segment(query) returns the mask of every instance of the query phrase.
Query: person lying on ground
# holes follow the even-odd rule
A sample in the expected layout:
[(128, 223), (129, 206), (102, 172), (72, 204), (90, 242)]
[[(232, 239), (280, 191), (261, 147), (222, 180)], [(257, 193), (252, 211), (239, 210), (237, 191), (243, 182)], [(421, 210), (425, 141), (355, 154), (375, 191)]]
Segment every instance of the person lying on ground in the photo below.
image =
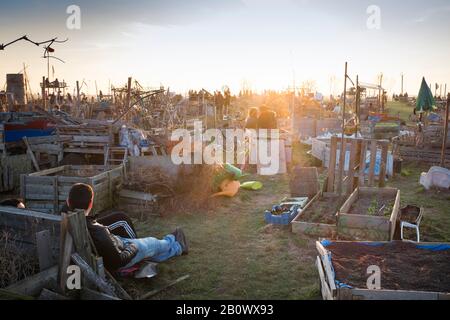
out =
[(122, 237), (111, 233), (107, 226), (100, 223), (90, 214), (93, 206), (94, 196), (94, 192), (91, 186), (84, 184), (75, 184), (70, 190), (66, 208), (63, 208), (62, 212), (68, 212), (81, 209), (85, 211), (87, 227), (99, 255), (103, 257), (105, 266), (109, 270), (114, 272), (129, 268), (147, 259), (156, 262), (163, 262), (173, 257), (188, 253), (188, 246), (184, 232), (181, 228), (176, 228), (174, 232), (167, 235), (161, 240), (151, 237), (132, 239), (126, 237)]
[(3, 200), (0, 202), (0, 206), (4, 206), (13, 207), (21, 209), (25, 209), (25, 206), (22, 200), (20, 199), (5, 199), (7, 200)]

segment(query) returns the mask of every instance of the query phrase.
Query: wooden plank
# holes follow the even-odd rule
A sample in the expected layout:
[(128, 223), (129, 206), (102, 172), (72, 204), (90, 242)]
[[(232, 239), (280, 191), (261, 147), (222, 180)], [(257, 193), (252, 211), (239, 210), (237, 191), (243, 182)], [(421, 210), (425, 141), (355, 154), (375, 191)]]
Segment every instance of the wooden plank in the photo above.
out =
[(76, 210), (78, 211), (69, 213), (67, 217), (68, 221), (69, 229), (73, 239), (74, 245), (76, 250), (83, 260), (87, 262), (91, 268), (95, 268), (96, 266), (95, 262), (92, 259), (92, 250), (91, 245), (89, 239), (84, 210)]
[(67, 153), (73, 153), (92, 154), (104, 154), (104, 152), (103, 148), (94, 149), (92, 148), (64, 148), (64, 152)]
[(66, 213), (62, 213), (61, 231), (60, 244), (59, 269), (59, 274), (58, 278), (59, 286), (61, 292), (65, 292), (66, 288), (67, 276), (67, 268), (69, 267), (71, 260), (71, 255), (73, 252), (73, 239), (70, 233), (68, 232), (69, 228), (68, 221)]
[(371, 142), (370, 151), (370, 159), (369, 176), (368, 183), (369, 187), (373, 187), (374, 186), (375, 170), (376, 161), (377, 147), (377, 142), (376, 140), (372, 140)]
[(111, 283), (114, 287), (117, 294), (119, 298), (126, 300), (133, 300), (133, 299), (122, 287), (116, 280), (108, 271), (109, 270), (105, 269), (105, 273), (107, 277)]
[(148, 193), (134, 191), (126, 189), (122, 189), (119, 194), (120, 197), (129, 198), (137, 200), (148, 201), (155, 201), (156, 199), (157, 198), (153, 195)]
[(368, 229), (372, 230), (385, 231), (388, 235), (390, 231), (390, 224), (389, 219), (385, 217), (364, 215), (362, 214), (348, 214), (341, 212), (338, 219), (338, 228), (342, 227), (349, 228)]
[(71, 256), (75, 264), (79, 266), (83, 274), (88, 281), (89, 282), (100, 290), (108, 295), (112, 296), (117, 297), (112, 286), (103, 279), (97, 275), (88, 263), (77, 253), (73, 253)]
[(378, 290), (356, 289), (352, 289), (352, 293), (355, 298), (361, 300), (438, 300), (439, 294), (434, 292), (405, 291), (401, 290)]
[(395, 231), (396, 227), (397, 220), (399, 219), (400, 210), (401, 200), (401, 192), (402, 191), (398, 190), (395, 202), (392, 213), (390, 219), (390, 240), (394, 240)]
[(11, 215), (21, 216), (25, 217), (36, 218), (50, 221), (55, 222), (59, 222), (61, 221), (61, 217), (44, 213), (24, 209), (20, 209), (11, 207), (0, 206), (0, 213), (3, 213)]
[(41, 272), (49, 268), (54, 265), (52, 253), (52, 249), (50, 241), (51, 240), (50, 231), (48, 230), (42, 230), (44, 231), (37, 232), (36, 235), (37, 252), (38, 256), (40, 270)]
[(23, 175), (26, 177), (25, 180), (26, 181), (24, 185), (52, 185), (53, 183), (53, 177), (51, 176), (37, 176)]
[(388, 149), (388, 144), (387, 142), (383, 142), (382, 144), (381, 161), (380, 166), (379, 185), (380, 189), (381, 188), (385, 187), (386, 171), (387, 167)]
[(355, 170), (357, 155), (358, 141), (355, 139), (352, 140), (350, 152), (349, 167), (348, 175), (347, 188), (346, 190), (348, 195), (349, 195), (353, 192), (355, 188), (354, 183)]
[(50, 136), (31, 137), (27, 137), (28, 141), (30, 145), (41, 144), (48, 144), (56, 142), (58, 142), (58, 136), (56, 135), (52, 135)]
[(40, 171), (40, 169), (39, 165), (29, 144), (26, 136), (22, 138), (27, 148), (27, 153), (30, 158), (31, 159), (34, 166), (36, 170), (36, 171)]
[(359, 196), (360, 188), (359, 188), (354, 191), (342, 206), (339, 211), (339, 215), (341, 213), (347, 213), (349, 212), (352, 205), (358, 198)]
[(84, 300), (100, 301), (101, 300), (120, 300), (119, 298), (92, 290), (86, 287), (83, 287), (81, 291), (81, 299)]
[(319, 273), (319, 277), (321, 284), (321, 291), (323, 300), (333, 300), (333, 295), (332, 297), (331, 291), (326, 281), (322, 263), (320, 257), (318, 256), (317, 255), (316, 264)]
[(337, 143), (337, 137), (332, 137), (331, 140), (330, 157), (329, 166), (328, 171), (329, 169), (328, 178), (328, 184), (327, 191), (330, 192), (334, 192), (335, 188), (334, 183), (335, 185), (335, 177), (336, 163)]
[(335, 281), (332, 269), (331, 266), (330, 257), (328, 254), (324, 256), (322, 256), (322, 262), (324, 266), (325, 272), (330, 289), (331, 293), (331, 295), (333, 298), (336, 294), (336, 288)]
[(41, 292), (38, 298), (38, 300), (56, 301), (63, 300), (68, 300), (70, 299), (62, 295), (44, 288)]
[(66, 168), (66, 166), (61, 166), (59, 167), (53, 168), (45, 170), (44, 170), (34, 173), (28, 175), (29, 177), (46, 176), (53, 175), (60, 172), (64, 171)]
[(56, 281), (58, 270), (58, 265), (48, 269), (44, 271), (18, 282), (6, 288), (6, 290), (16, 293), (31, 296), (35, 296), (39, 294), (42, 289), (50, 284), (56, 283)]
[(347, 145), (347, 140), (349, 139), (342, 139), (341, 137), (340, 142), (339, 162), (338, 171), (337, 188), (337, 192), (340, 196), (342, 194), (343, 182), (342, 180), (344, 176), (345, 166), (345, 160)]

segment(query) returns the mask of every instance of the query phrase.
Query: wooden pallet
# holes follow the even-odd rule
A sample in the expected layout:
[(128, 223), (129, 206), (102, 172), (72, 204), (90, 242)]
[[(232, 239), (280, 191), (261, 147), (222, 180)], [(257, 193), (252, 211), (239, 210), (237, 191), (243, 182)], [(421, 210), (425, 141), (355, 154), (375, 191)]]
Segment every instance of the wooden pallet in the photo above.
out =
[[(387, 164), (388, 152), (390, 144), (388, 140), (378, 140), (356, 139), (345, 138), (344, 141), (345, 150), (350, 150), (349, 167), (348, 171), (344, 171), (344, 161), (339, 161), (342, 142), (342, 138), (332, 137), (331, 140), (328, 178), (325, 187), (325, 192), (336, 192), (340, 195), (344, 189), (346, 193), (350, 195), (357, 187), (365, 186), (367, 181), (368, 187), (373, 187), (377, 181), (380, 188), (385, 186), (385, 181), (387, 170)], [(375, 175), (376, 156), (379, 149), (381, 149), (381, 162), (379, 175)], [(366, 167), (366, 155), (369, 150), (371, 155), (368, 174), (365, 173)], [(339, 177), (343, 178), (339, 182)]]
[(57, 126), (57, 132), (60, 138), (65, 140), (64, 147), (64, 153), (102, 154), (105, 154), (106, 148), (114, 144), (114, 136), (112, 126), (97, 125), (99, 126), (85, 125), (72, 125), (70, 126)]

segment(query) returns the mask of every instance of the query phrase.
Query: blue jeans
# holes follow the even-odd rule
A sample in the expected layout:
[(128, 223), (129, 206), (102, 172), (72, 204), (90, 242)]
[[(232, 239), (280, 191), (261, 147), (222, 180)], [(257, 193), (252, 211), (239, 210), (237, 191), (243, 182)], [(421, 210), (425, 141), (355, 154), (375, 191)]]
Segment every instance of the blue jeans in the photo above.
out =
[(136, 245), (138, 249), (136, 256), (123, 268), (129, 268), (145, 259), (149, 259), (155, 262), (162, 262), (167, 260), (174, 256), (178, 256), (182, 254), (182, 250), (181, 245), (177, 242), (172, 234), (167, 235), (161, 240), (151, 237), (137, 239), (133, 239), (121, 238), (124, 243), (127, 244), (132, 243)]

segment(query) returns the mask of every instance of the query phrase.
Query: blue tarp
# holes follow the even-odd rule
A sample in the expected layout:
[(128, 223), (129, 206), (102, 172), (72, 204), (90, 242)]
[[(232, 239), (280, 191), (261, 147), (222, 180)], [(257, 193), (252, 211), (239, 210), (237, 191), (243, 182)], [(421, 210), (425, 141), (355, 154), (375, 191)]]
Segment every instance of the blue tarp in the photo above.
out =
[(52, 128), (50, 129), (35, 129), (13, 130), (5, 130), (4, 133), (4, 138), (5, 142), (12, 142), (21, 141), (23, 137), (34, 137), (47, 136), (52, 135), (55, 130), (56, 129)]

